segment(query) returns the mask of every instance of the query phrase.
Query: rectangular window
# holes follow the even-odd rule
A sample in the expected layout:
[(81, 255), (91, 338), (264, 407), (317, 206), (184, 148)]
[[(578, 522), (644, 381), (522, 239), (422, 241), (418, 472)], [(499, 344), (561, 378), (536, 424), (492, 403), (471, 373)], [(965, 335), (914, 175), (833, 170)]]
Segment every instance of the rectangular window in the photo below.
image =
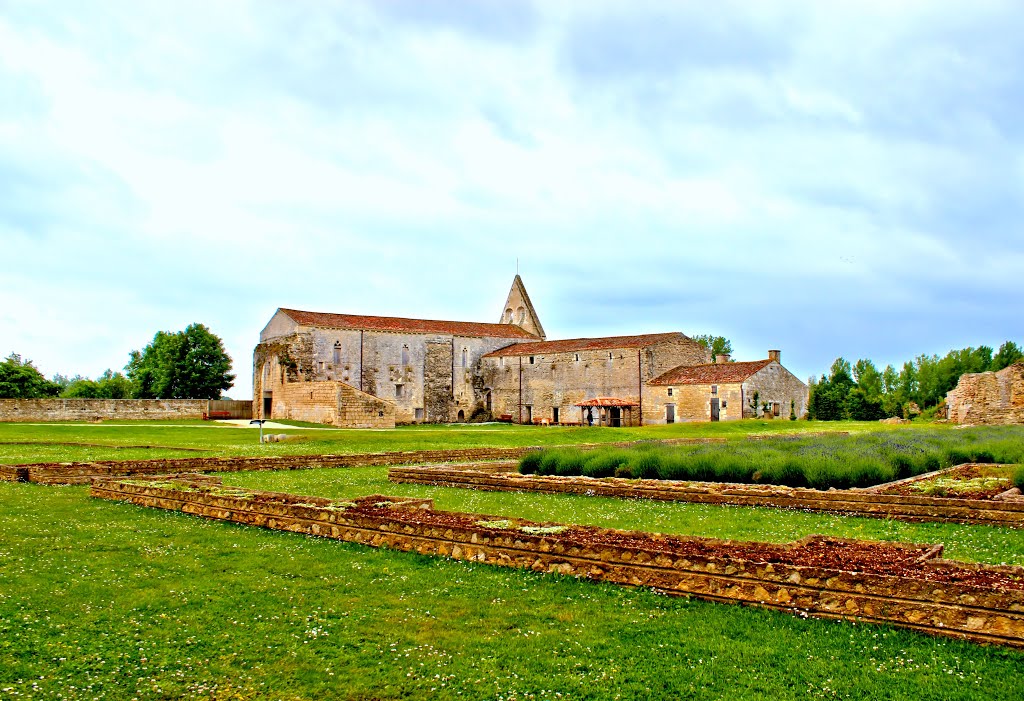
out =
[(667, 395), (669, 396), (673, 396), (673, 388), (671, 387), (669, 387), (667, 391)]
[(574, 360), (575, 362), (579, 362), (580, 358), (579, 354), (577, 352), (574, 356)]
[(717, 395), (718, 391), (718, 389), (717, 385), (711, 385), (711, 395)]
[(424, 410), (421, 408), (416, 408), (414, 411), (415, 421), (422, 421), (424, 417)]
[(771, 403), (772, 407), (772, 411), (773, 415), (777, 417), (778, 416), (780, 415), (780, 403), (774, 402)]
[(529, 356), (529, 364), (534, 364), (535, 362), (535, 357), (533, 356)]
[(404, 395), (404, 384), (395, 384), (395, 394), (396, 398), (402, 398)]

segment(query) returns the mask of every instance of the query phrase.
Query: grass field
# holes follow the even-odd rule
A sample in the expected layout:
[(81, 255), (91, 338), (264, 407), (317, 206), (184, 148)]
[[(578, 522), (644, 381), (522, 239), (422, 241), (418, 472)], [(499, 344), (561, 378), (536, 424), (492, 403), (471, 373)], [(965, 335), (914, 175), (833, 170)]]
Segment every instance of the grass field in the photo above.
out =
[[(234, 427), (213, 422), (150, 422), (50, 424), (0, 423), (0, 464), (229, 455), (331, 454), (489, 446), (549, 446), (674, 438), (729, 437), (741, 438), (751, 433), (784, 433), (816, 431), (880, 431), (884, 426), (852, 422), (802, 422), (749, 420), (740, 422), (697, 423), (631, 428), (583, 427), (545, 427), (492, 424), (449, 426), (423, 425), (402, 427), (392, 430), (312, 429), (307, 426), (272, 430), (294, 438), (281, 443), (258, 444), (258, 429)], [(123, 446), (148, 446), (129, 449)]]
[[(419, 556), (217, 522), (89, 498), (85, 488), (0, 483), (0, 699), (503, 699), (645, 699), (677, 698), (1018, 699), (1024, 653), (923, 636), (891, 628), (810, 620), (782, 613), (669, 598), (652, 592)], [(615, 527), (730, 538), (787, 541), (813, 533), (946, 544), (949, 557), (982, 562), (1024, 564), (1024, 532), (989, 527), (907, 523), (747, 508), (631, 501), (562, 495), (513, 494), (389, 484), (384, 468), (226, 474), (228, 484), (342, 498), (374, 493), (434, 497), (437, 508)], [(12, 442), (107, 444), (103, 448), (64, 446), (72, 451), (104, 450), (114, 457), (136, 451), (194, 448), (222, 454), (333, 446), (328, 452), (476, 445), (513, 445), (576, 440), (586, 434), (588, 442), (705, 434), (718, 427), (662, 427), (669, 431), (513, 427), (409, 428), (391, 432), (318, 432), (305, 443), (257, 445), (250, 430), (166, 425), (0, 426), (4, 462), (22, 462), (45, 446), (13, 446)], [(725, 433), (821, 427), (821, 423), (746, 422), (724, 426)], [(127, 445), (158, 445), (164, 448), (118, 448)]]
[[(4, 698), (69, 699), (553, 699), (678, 698), (1017, 699), (1024, 654), (880, 627), (809, 620), (780, 613), (664, 597), (654, 593), (381, 550), (222, 523), (88, 498), (84, 487), (50, 488), (26, 484), (0, 484), (0, 578), (0, 694)], [(744, 517), (743, 509), (703, 515), (705, 525)], [(257, 475), (233, 475), (250, 483)]]

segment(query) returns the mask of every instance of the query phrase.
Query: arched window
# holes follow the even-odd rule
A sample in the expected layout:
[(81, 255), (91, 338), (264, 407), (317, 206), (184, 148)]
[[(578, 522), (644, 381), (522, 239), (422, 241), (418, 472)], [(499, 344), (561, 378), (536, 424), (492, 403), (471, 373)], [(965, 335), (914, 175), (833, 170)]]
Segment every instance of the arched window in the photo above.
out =
[(526, 315), (526, 311), (524, 307), (520, 306), (517, 310), (517, 324), (521, 324), (525, 321)]
[(401, 353), (401, 364), (404, 366), (409, 364), (409, 346), (407, 345), (403, 345)]
[(504, 321), (506, 323), (512, 323), (513, 317), (513, 311), (511, 307), (505, 310)]
[(462, 363), (462, 368), (466, 368), (468, 364), (468, 349), (463, 347), (462, 352), (461, 364)]
[(336, 341), (333, 348), (333, 361), (334, 365), (340, 365), (341, 361), (341, 346), (340, 341)]

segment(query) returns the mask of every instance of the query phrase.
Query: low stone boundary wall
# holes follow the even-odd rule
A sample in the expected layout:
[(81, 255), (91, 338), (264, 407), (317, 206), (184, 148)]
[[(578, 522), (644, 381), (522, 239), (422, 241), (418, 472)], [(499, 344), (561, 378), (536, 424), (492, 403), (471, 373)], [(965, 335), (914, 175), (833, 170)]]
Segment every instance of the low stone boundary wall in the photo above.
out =
[(91, 495), (233, 522), (418, 553), (575, 576), (633, 586), (649, 586), (670, 594), (796, 611), (814, 616), (893, 624), (933, 634), (1024, 648), (1024, 567), (975, 565), (937, 559), (942, 546), (841, 540), (815, 536), (784, 546), (533, 523), (484, 515), (433, 511), (431, 501), (375, 496), (347, 502), (218, 486), (209, 476), (200, 482), (181, 479), (94, 480)]
[(712, 504), (770, 507), (916, 521), (949, 521), (961, 523), (1024, 527), (1024, 500), (992, 500), (879, 494), (869, 489), (830, 490), (826, 491), (770, 485), (749, 485), (682, 481), (525, 475), (515, 472), (516, 463), (508, 462), (496, 465), (394, 467), (387, 472), (391, 482), (499, 491), (557, 493)]
[(304, 455), (237, 457), (211, 457), (168, 459), (27, 464), (0, 467), (23, 476), (20, 480), (43, 484), (88, 484), (92, 478), (140, 475), (162, 475), (191, 472), (225, 472), (337, 468), (468, 461), (507, 460), (517, 458), (531, 448), (474, 448), (470, 449), (410, 451), (361, 454), (331, 455)]
[(28, 422), (125, 420), (202, 419), (208, 410), (208, 400), (190, 399), (160, 400), (154, 399), (0, 399), (0, 422)]
[[(88, 462), (46, 463), (0, 466), (0, 470), (16, 470), (17, 480), (46, 484), (88, 484), (93, 477), (170, 474), (192, 472), (219, 472), (339, 468), (363, 466), (382, 466), (458, 462), (503, 461), (517, 460), (527, 452), (541, 449), (537, 447), (516, 447), (508, 448), (478, 447), (461, 449), (408, 451), (341, 455), (303, 455), (236, 457), (215, 457), (118, 461), (111, 460)], [(672, 444), (722, 442), (726, 439), (675, 439), (664, 442)], [(588, 444), (576, 447), (591, 449), (606, 444)], [(611, 445), (623, 447), (633, 443), (616, 443)], [(0, 481), (8, 479), (0, 471)]]

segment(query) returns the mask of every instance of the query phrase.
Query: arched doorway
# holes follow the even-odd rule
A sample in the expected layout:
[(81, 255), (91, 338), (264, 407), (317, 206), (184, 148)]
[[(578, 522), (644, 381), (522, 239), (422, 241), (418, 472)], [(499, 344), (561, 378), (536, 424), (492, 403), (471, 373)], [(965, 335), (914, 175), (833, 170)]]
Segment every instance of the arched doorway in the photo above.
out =
[(464, 411), (460, 409), (457, 414), (457, 421), (462, 424), (465, 420), (465, 415)]

